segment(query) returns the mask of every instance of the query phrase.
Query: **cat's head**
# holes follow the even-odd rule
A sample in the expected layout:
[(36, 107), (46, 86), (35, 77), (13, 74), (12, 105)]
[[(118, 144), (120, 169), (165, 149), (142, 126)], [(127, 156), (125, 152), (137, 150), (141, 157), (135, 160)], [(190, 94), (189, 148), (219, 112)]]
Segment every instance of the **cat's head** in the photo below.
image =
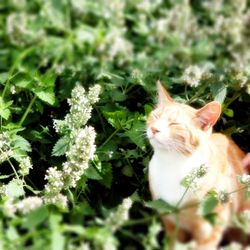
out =
[(169, 95), (160, 82), (157, 83), (158, 95), (158, 103), (155, 109), (150, 114), (147, 120), (147, 135), (150, 142), (154, 149), (155, 150), (160, 149), (170, 151), (176, 151), (187, 156), (191, 155), (207, 137), (211, 134), (213, 125), (216, 123), (221, 113), (221, 104), (215, 101), (209, 103), (200, 109), (196, 109), (188, 105), (176, 102)]

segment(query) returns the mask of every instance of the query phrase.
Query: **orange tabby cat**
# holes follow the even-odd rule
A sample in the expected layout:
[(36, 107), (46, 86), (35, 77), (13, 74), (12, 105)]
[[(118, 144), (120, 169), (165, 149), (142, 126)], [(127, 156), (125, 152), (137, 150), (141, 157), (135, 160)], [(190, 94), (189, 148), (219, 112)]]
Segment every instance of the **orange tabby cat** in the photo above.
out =
[[(162, 199), (173, 205), (177, 205), (182, 200), (181, 205), (195, 204), (211, 190), (224, 191), (228, 192), (239, 189), (242, 185), (237, 181), (236, 176), (244, 174), (244, 169), (242, 165), (242, 161), (244, 154), (234, 142), (224, 135), (219, 133), (212, 133), (212, 128), (218, 119), (221, 113), (221, 105), (215, 101), (209, 103), (202, 108), (198, 110), (187, 105), (175, 102), (169, 95), (162, 85), (158, 81), (158, 104), (148, 117), (147, 124), (147, 135), (154, 150), (154, 153), (149, 165), (149, 180), (151, 193), (154, 199)], [(181, 229), (179, 234), (180, 238), (186, 232), (190, 235), (196, 244), (195, 250), (212, 250), (216, 249), (226, 228), (230, 225), (230, 221), (233, 212), (239, 212), (250, 207), (243, 199), (243, 191), (234, 193), (230, 196), (231, 202), (223, 203), (219, 203), (215, 209), (218, 216), (218, 223), (213, 225), (199, 215), (197, 211), (197, 206), (190, 206), (190, 208), (184, 209), (178, 214), (178, 227)], [(199, 180), (195, 191), (190, 189), (182, 199), (181, 198), (186, 189), (180, 184), (184, 177), (199, 167), (204, 164), (207, 168), (207, 174)], [(176, 224), (176, 217), (170, 216), (165, 216), (163, 220), (167, 234), (171, 235), (175, 232)]]

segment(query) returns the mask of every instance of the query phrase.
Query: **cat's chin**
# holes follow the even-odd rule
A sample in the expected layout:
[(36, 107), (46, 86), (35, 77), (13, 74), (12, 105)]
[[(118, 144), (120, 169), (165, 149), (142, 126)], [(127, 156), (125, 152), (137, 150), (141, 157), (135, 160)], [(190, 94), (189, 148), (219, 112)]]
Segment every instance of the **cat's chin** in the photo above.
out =
[(164, 147), (164, 144), (162, 143), (154, 137), (150, 137), (152, 138), (149, 138), (150, 143), (154, 149), (160, 147)]
[(151, 146), (153, 147), (154, 151), (161, 150), (168, 151), (172, 151), (169, 146), (167, 146), (163, 143), (158, 140), (154, 137), (149, 139), (150, 141)]

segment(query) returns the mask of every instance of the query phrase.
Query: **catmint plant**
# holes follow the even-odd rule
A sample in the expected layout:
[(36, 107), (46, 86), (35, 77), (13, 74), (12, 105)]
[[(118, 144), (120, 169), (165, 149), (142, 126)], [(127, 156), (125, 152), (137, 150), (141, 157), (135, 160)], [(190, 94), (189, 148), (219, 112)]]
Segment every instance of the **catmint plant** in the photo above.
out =
[(85, 126), (91, 115), (92, 105), (99, 100), (100, 86), (96, 85), (89, 89), (89, 93), (86, 93), (84, 88), (78, 84), (72, 91), (71, 97), (68, 101), (70, 108), (69, 113), (65, 116), (64, 120), (54, 120), (54, 125), (56, 132), (63, 136), (63, 142), (68, 145), (66, 152), (58, 152), (58, 148), (60, 148), (62, 140), (60, 139), (53, 149), (53, 154), (58, 155), (65, 154), (67, 160), (62, 165), (62, 169), (58, 169), (55, 167), (50, 167), (47, 171), (45, 178), (47, 181), (45, 188), (45, 194), (44, 198), (46, 203), (56, 204), (60, 207), (65, 208), (67, 207), (67, 198), (62, 193), (62, 191), (76, 186), (84, 172), (88, 167), (89, 160), (92, 159), (95, 151), (95, 132), (94, 128), (90, 126)]

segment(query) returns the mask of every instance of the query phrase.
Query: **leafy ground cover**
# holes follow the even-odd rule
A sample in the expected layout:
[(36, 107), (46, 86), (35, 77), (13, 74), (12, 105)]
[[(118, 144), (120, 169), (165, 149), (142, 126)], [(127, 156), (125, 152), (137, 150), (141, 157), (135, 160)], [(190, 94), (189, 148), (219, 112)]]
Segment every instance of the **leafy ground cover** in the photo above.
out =
[(223, 105), (223, 114), (215, 129), (233, 137), (243, 150), (249, 151), (250, 56), (249, 52), (250, 2), (245, 0), (216, 1), (174, 0), (125, 0), (95, 0), (7, 0), (0, 2), (0, 128), (1, 196), (0, 249), (162, 249), (167, 245), (157, 213), (144, 204), (150, 200), (147, 178), (147, 167), (152, 151), (145, 137), (145, 121), (154, 104), (156, 80), (160, 79), (176, 100), (198, 107), (213, 99), (220, 101)]

